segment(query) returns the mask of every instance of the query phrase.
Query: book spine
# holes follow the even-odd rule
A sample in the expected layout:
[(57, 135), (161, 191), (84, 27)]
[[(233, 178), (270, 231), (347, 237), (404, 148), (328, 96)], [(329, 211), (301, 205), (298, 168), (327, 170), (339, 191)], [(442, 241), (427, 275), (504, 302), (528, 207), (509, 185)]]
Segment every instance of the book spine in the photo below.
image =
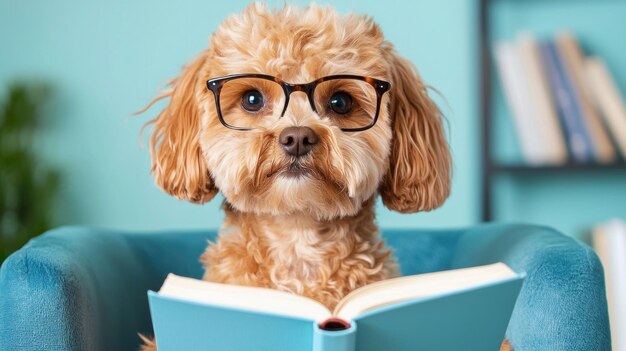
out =
[(574, 94), (585, 125), (595, 152), (595, 157), (598, 162), (603, 163), (610, 163), (614, 161), (616, 157), (616, 153), (615, 149), (611, 143), (608, 132), (603, 125), (597, 110), (594, 107), (584, 72), (584, 55), (575, 37), (571, 33), (563, 32), (556, 35), (555, 41), (561, 60), (564, 64), (565, 70), (572, 84)]
[(356, 322), (352, 321), (349, 329), (337, 331), (329, 331), (320, 329), (315, 322), (313, 326), (314, 330), (313, 343), (313, 351), (356, 351), (356, 335), (357, 329)]
[(511, 113), (524, 159), (530, 164), (540, 164), (545, 163), (544, 149), (536, 131), (535, 115), (529, 102), (528, 89), (527, 81), (522, 69), (519, 55), (514, 44), (509, 42), (497, 42), (494, 47), (494, 53), (495, 61), (509, 108)]
[(593, 150), (579, 110), (577, 104), (571, 85), (565, 73), (554, 43), (550, 42), (544, 42), (540, 44), (542, 56), (546, 67), (547, 74), (555, 99), (556, 103), (559, 109), (561, 118), (568, 137), (568, 141), (572, 154), (574, 160), (578, 162), (587, 162), (593, 159)]
[(535, 113), (536, 125), (534, 129), (535, 133), (540, 135), (543, 147), (546, 164), (562, 164), (567, 162), (568, 156), (567, 148), (554, 103), (539, 50), (538, 44), (534, 37), (527, 33), (523, 33), (518, 38), (516, 42), (519, 51), (522, 67), (527, 77), (529, 93)]
[(624, 158), (626, 159), (626, 105), (620, 94), (616, 84), (613, 80), (605, 64), (601, 59), (595, 58), (590, 58), (585, 61), (585, 72), (595, 101), (601, 111), (604, 118)]
[(626, 223), (620, 220), (613, 220), (595, 228), (592, 233), (593, 245), (604, 267), (608, 308), (609, 310), (612, 347), (613, 350), (626, 350), (626, 334), (622, 332), (626, 329), (626, 287), (626, 246)]

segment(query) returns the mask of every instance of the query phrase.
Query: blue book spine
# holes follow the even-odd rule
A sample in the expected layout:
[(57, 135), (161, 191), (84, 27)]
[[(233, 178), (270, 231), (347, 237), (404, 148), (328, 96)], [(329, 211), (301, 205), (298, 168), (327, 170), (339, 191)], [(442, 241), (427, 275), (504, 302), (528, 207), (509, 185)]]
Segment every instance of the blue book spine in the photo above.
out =
[(588, 162), (593, 160), (594, 152), (592, 142), (584, 123), (582, 112), (577, 100), (572, 83), (566, 72), (564, 65), (559, 56), (556, 46), (552, 41), (541, 43), (540, 47), (548, 78), (564, 129), (567, 135), (568, 143), (574, 160), (578, 162)]
[(329, 331), (323, 330), (316, 326), (315, 327), (313, 341), (313, 351), (356, 351), (356, 333), (357, 329), (356, 322), (352, 321), (349, 329), (337, 331)]

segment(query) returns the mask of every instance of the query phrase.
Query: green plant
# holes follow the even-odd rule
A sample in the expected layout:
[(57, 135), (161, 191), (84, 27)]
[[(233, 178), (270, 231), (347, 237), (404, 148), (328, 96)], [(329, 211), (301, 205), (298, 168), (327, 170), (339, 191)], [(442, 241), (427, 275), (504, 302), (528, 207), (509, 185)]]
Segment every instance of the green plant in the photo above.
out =
[(40, 118), (43, 103), (49, 95), (49, 90), (43, 86), (35, 86), (20, 84), (15, 84), (8, 89), (8, 95), (0, 106), (0, 262), (4, 261), (11, 253), (18, 249), (30, 239), (50, 228), (52, 224), (52, 210), (53, 200), (58, 189), (59, 179), (58, 173), (41, 165), (35, 154), (33, 143), (36, 132), (40, 126)]

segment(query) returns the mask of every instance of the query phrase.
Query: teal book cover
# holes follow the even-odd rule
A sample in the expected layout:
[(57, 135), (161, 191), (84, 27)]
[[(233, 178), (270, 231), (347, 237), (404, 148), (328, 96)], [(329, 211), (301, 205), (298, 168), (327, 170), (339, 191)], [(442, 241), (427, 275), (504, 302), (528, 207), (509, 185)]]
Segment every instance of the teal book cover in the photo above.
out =
[(299, 351), (320, 351), (437, 350), (441, 351), (472, 350), (498, 351), (503, 340), (505, 332), (524, 278), (523, 274), (516, 275), (499, 281), (427, 297), (420, 297), (373, 308), (351, 318), (343, 328), (327, 328), (328, 324), (312, 318), (303, 318), (265, 311), (255, 311), (237, 307), (219, 305), (166, 296), (150, 290), (148, 294), (154, 331), (159, 351), (191, 350), (268, 351), (282, 350)]

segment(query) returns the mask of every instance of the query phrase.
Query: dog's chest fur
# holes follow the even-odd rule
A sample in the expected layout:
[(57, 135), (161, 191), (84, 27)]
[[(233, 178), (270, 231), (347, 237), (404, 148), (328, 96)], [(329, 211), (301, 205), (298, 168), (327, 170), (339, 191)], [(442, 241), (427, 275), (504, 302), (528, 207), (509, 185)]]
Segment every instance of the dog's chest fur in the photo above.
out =
[(268, 216), (260, 216), (242, 213), (226, 208), (226, 222), (217, 242), (209, 246), (201, 258), (206, 270), (204, 280), (232, 284), (266, 287), (287, 291), (312, 298), (332, 309), (342, 297), (353, 290), (364, 285), (398, 275), (395, 261), (379, 236), (374, 220), (373, 209), (373, 201), (368, 201), (356, 216), (345, 219), (321, 223), (303, 217), (293, 216), (279, 218)]

